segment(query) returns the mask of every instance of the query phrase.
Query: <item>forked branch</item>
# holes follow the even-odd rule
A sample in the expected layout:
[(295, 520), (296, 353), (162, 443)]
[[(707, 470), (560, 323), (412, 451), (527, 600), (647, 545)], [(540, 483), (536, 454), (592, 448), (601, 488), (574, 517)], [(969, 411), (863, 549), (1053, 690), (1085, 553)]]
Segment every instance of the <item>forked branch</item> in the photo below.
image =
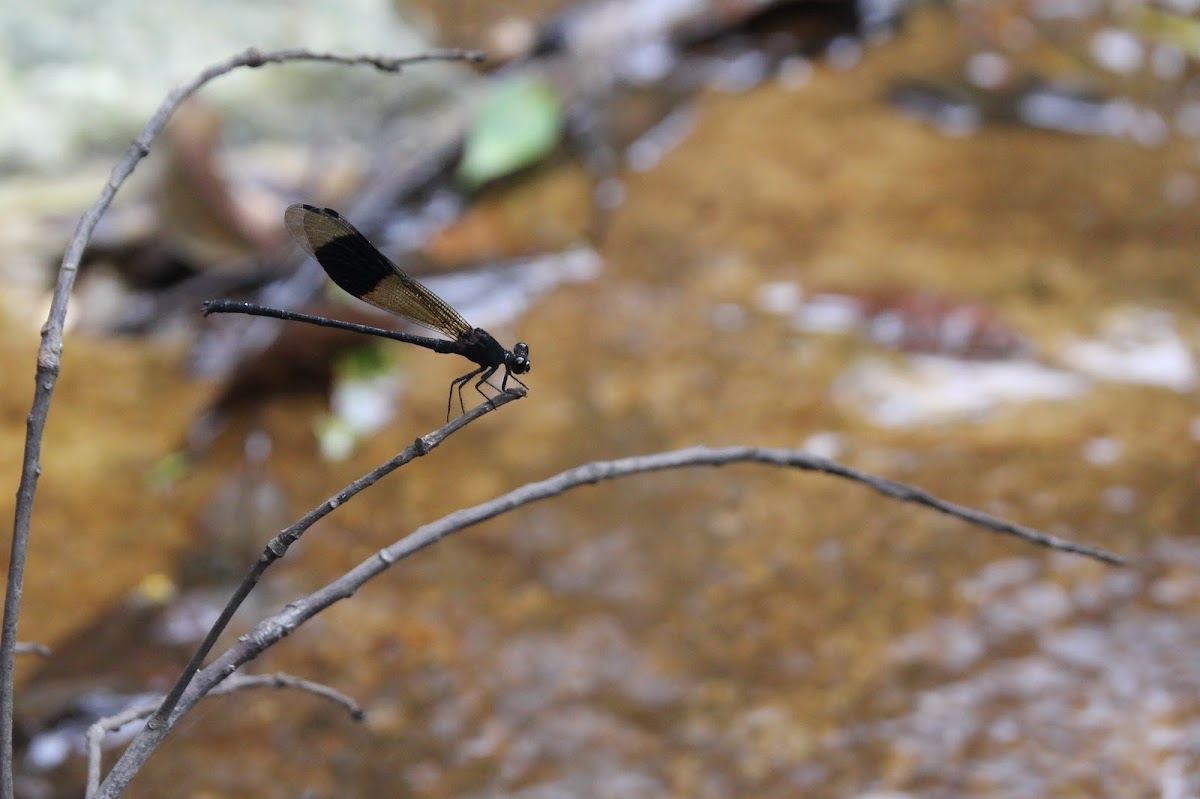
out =
[[(755, 463), (829, 474), (856, 482), (888, 497), (928, 507), (992, 532), (1012, 536), (1027, 543), (1087, 557), (1112, 565), (1123, 565), (1121, 557), (1102, 549), (1066, 540), (946, 501), (916, 487), (864, 473), (829, 460), (795, 450), (748, 447), (720, 448), (695, 447), (674, 451), (586, 464), (519, 488), (487, 502), (455, 512), (422, 527), (370, 557), (344, 575), (259, 623), (212, 663), (195, 674), (168, 717), (154, 720), (135, 738), (97, 793), (98, 797), (116, 797), (174, 725), (196, 702), (230, 675), (323, 610), (352, 595), (367, 582), (401, 560), (451, 534), (533, 502), (547, 499), (578, 487), (649, 472), (689, 467)], [(406, 452), (347, 487), (333, 499), (311, 512), (299, 524), (305, 526), (326, 513), (381, 477), (397, 459), (416, 457), (431, 442), (420, 439)], [(502, 404), (520, 395), (500, 395), (495, 402)], [(486, 413), (487, 402), (467, 414)], [(447, 426), (452, 427), (467, 418), (462, 416)]]
[[(283, 673), (272, 673), (259, 675), (233, 675), (209, 692), (209, 698), (251, 688), (295, 689), (316, 695), (344, 708), (354, 721), (362, 721), (365, 717), (365, 711), (352, 698), (328, 686)], [(86, 735), (88, 756), (87, 782), (86, 797), (93, 797), (99, 785), (103, 738), (109, 733), (114, 732), (126, 725), (151, 715), (160, 704), (159, 700), (151, 698), (132, 704), (119, 714), (99, 719), (89, 727)]]
[(481, 54), (457, 50), (434, 51), (409, 57), (389, 57), (324, 53), (303, 49), (262, 51), (252, 48), (208, 67), (193, 79), (171, 91), (114, 168), (93, 205), (82, 216), (64, 253), (37, 357), (34, 397), (27, 427), (21, 477), (17, 493), (2, 626), (0, 630), (0, 799), (13, 799), (12, 764), (14, 666), (19, 609), (34, 499), (40, 470), (40, 452), (53, 391), (59, 374), (63, 345), (63, 329), (70, 295), (82, 256), (97, 223), (137, 164), (149, 153), (152, 144), (179, 106), (209, 81), (243, 67), (258, 67), (268, 64), (295, 61), (310, 61), (369, 66), (394, 73), (409, 65), (432, 60), (479, 60)]

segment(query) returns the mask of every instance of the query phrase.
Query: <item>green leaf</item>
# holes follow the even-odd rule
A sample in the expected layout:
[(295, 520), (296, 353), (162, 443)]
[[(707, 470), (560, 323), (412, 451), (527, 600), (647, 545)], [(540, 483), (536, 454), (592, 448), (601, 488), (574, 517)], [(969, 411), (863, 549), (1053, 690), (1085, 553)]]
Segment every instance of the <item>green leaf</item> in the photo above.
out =
[(190, 473), (192, 460), (185, 452), (176, 452), (164, 456), (150, 468), (146, 476), (147, 482), (156, 490), (167, 490), (185, 478)]
[(1132, 28), (1144, 36), (1158, 41), (1174, 44), (1194, 59), (1200, 56), (1200, 22), (1184, 14), (1177, 14), (1148, 7), (1134, 6), (1130, 11), (1129, 17)]
[(458, 168), (458, 179), (469, 188), (475, 189), (490, 181), (511, 174), (540, 160), (557, 145), (562, 125), (562, 107), (558, 96), (549, 84), (533, 77), (523, 76), (505, 80), (496, 85), (484, 100), (466, 140), (464, 154)]
[(334, 370), (335, 380), (366, 379), (389, 373), (393, 370), (394, 364), (382, 347), (373, 343), (369, 345), (354, 347), (339, 353), (334, 362)]

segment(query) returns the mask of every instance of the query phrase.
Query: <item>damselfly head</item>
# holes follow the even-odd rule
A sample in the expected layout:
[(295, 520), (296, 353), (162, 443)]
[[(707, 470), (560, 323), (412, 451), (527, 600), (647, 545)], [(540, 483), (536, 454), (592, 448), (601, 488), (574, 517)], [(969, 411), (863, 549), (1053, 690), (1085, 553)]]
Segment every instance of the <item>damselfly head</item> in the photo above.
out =
[(527, 372), (531, 370), (531, 363), (528, 356), (529, 352), (529, 348), (527, 344), (523, 342), (519, 342), (514, 347), (511, 353), (506, 354), (505, 360), (507, 368), (510, 373), (519, 375)]

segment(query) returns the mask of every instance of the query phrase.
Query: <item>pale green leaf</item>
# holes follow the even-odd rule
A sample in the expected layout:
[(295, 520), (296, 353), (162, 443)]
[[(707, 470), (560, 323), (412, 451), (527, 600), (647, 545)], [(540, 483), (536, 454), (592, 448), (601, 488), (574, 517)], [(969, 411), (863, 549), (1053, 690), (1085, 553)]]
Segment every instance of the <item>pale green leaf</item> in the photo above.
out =
[(472, 189), (536, 163), (557, 145), (562, 125), (562, 105), (553, 88), (543, 81), (529, 77), (518, 77), (503, 81), (496, 85), (485, 99), (467, 136), (464, 153), (458, 169), (458, 180)]

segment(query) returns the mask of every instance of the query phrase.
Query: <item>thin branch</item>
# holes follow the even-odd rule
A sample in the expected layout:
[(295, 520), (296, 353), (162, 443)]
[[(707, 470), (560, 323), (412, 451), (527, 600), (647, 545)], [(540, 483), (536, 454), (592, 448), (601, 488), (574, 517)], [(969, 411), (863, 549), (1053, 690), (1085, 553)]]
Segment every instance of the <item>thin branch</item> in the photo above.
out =
[(349, 56), (298, 49), (263, 52), (253, 48), (207, 68), (190, 81), (170, 92), (113, 170), (94, 204), (81, 218), (64, 254), (37, 357), (34, 398), (28, 418), (21, 478), (17, 493), (2, 629), (0, 627), (0, 799), (12, 799), (13, 689), (17, 626), (34, 498), (40, 470), (40, 452), (51, 399), (59, 375), (63, 348), (63, 327), (70, 294), (83, 253), (102, 214), (106, 211), (116, 193), (140, 161), (149, 153), (150, 147), (177, 108), (209, 81), (239, 68), (294, 61), (313, 61), (352, 65), (367, 65), (394, 73), (411, 64), (434, 60), (480, 60), (481, 54), (450, 49), (401, 58), (356, 55)]
[(167, 723), (180, 697), (237, 610), (256, 585), (267, 568), (285, 555), (288, 549), (315, 523), (388, 474), (418, 457), (428, 454), (450, 435), (487, 413), (526, 395), (523, 390), (514, 389), (501, 393), (488, 402), (483, 403), (426, 436), (419, 438), (392, 459), (348, 486), (336, 495), (315, 508), (294, 524), (285, 529), (270, 541), (233, 594), (218, 618), (147, 726), (151, 729), (167, 727)]
[(341, 706), (354, 721), (361, 722), (366, 719), (366, 710), (350, 696), (324, 684), (280, 672), (266, 675), (233, 675), (219, 686), (226, 689), (223, 693), (230, 693), (236, 690), (259, 687), (269, 687), (279, 689), (291, 689), (307, 692)]
[[(721, 466), (737, 463), (756, 463), (826, 473), (862, 484), (881, 494), (937, 510), (990, 531), (1012, 536), (1024, 542), (1088, 557), (1113, 565), (1124, 565), (1123, 558), (1101, 549), (1066, 540), (939, 499), (922, 489), (855, 470), (832, 461), (795, 450), (742, 447), (717, 449), (697, 447), (668, 452), (587, 464), (522, 487), (474, 507), (460, 510), (424, 526), (368, 558), (344, 575), (259, 623), (212, 663), (198, 672), (163, 726), (148, 726), (133, 740), (102, 786), (98, 798), (116, 797), (178, 720), (204, 695), (234, 671), (294, 631), (301, 624), (337, 602), (353, 595), (360, 587), (401, 560), (451, 534), (528, 504), (553, 497), (574, 488), (642, 473), (697, 466)], [(342, 496), (350, 496), (375, 481), (387, 464), (357, 481), (334, 498), (309, 514), (330, 512)], [(428, 445), (419, 438), (415, 446)]]
[[(316, 695), (344, 708), (354, 721), (362, 721), (365, 717), (365, 711), (353, 698), (326, 685), (280, 672), (260, 675), (232, 675), (211, 690), (206, 697), (222, 696), (242, 690), (259, 687), (300, 690)], [(89, 726), (86, 735), (86, 744), (88, 759), (86, 796), (91, 798), (99, 787), (103, 740), (106, 735), (153, 713), (160, 703), (160, 698), (153, 697), (135, 702), (118, 714), (98, 719)]]
[(43, 644), (28, 642), (17, 642), (15, 649), (15, 655), (35, 654), (44, 657), (49, 657), (52, 653), (51, 648)]

